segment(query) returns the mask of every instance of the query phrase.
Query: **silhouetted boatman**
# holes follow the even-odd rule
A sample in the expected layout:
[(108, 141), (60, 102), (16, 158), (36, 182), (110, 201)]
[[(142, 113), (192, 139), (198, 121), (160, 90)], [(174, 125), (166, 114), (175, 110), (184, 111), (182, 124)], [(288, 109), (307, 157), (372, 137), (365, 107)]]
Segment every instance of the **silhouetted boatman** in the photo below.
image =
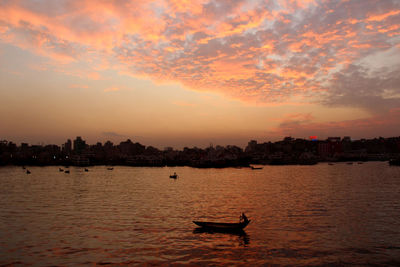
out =
[(240, 217), (240, 222), (242, 222), (242, 221), (246, 223), (246, 225), (249, 221), (247, 217), (243, 212), (242, 215)]

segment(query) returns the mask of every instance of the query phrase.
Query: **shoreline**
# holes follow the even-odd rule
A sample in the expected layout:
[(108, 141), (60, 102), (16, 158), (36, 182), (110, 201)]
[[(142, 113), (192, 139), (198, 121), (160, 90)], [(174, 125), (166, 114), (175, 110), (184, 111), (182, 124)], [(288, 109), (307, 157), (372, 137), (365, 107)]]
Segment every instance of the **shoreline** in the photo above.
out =
[(0, 164), (0, 167), (14, 166), (17, 167), (52, 167), (50, 166), (67, 168), (70, 167), (82, 167), (109, 166), (140, 167), (150, 167), (154, 168), (173, 167), (188, 167), (202, 169), (208, 169), (215, 168), (213, 169), (234, 168), (247, 168), (256, 170), (260, 168), (252, 168), (255, 166), (294, 166), (292, 165), (307, 166), (316, 165), (322, 163), (333, 165), (340, 163), (355, 164), (360, 165), (367, 162), (390, 162), (390, 159), (378, 159), (374, 160), (348, 160), (326, 161), (326, 160), (307, 162), (262, 162), (264, 163), (256, 162), (251, 162), (247, 164), (224, 164), (220, 163), (194, 164), (137, 164), (112, 163), (108, 163), (86, 164), (82, 165), (64, 162), (62, 163), (59, 162), (55, 163), (39, 164), (25, 163), (27, 164), (20, 163), (16, 163)]

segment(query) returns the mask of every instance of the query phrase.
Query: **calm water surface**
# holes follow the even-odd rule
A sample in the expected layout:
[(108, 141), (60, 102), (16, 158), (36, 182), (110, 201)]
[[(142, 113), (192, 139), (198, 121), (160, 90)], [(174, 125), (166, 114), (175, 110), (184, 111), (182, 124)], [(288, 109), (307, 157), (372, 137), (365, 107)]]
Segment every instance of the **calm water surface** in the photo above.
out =
[[(371, 162), (362, 164), (320, 164), (312, 166), (264, 166), (263, 170), (237, 169), (195, 169), (186, 167), (172, 168), (148, 168), (116, 167), (111, 171), (104, 166), (91, 167), (87, 173), (83, 168), (70, 167), (71, 174), (59, 172), (57, 167), (29, 167), (32, 173), (28, 176), (21, 167), (0, 167), (0, 265), (59, 265), (68, 266), (100, 264), (155, 265), (317, 265), (400, 265), (400, 167), (389, 167), (387, 162)], [(197, 231), (191, 220), (237, 221), (241, 212), (245, 212), (252, 221), (242, 234), (208, 233)], [(175, 171), (180, 175), (177, 181), (168, 177)]]

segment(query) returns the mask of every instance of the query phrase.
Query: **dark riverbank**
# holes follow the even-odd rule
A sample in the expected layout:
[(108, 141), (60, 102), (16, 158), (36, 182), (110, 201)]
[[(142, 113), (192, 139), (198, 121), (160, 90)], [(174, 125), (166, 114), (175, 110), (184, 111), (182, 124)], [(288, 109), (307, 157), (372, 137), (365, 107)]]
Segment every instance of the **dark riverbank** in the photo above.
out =
[(128, 140), (115, 145), (109, 141), (103, 144), (89, 145), (81, 138), (77, 137), (73, 142), (69, 139), (63, 146), (51, 145), (31, 145), (23, 143), (19, 146), (11, 142), (0, 141), (0, 165), (65, 166), (82, 166), (109, 165), (159, 167), (166, 166), (186, 166), (202, 168), (249, 167), (253, 164), (270, 165), (312, 165), (321, 162), (347, 162), (386, 161), (400, 158), (400, 137), (372, 139), (368, 140), (364, 139), (351, 141), (349, 137), (332, 137), (322, 141), (299, 139), (288, 137), (279, 142), (258, 143), (254, 140), (250, 141), (245, 149), (235, 146), (211, 146), (203, 149), (195, 147), (191, 148), (186, 147), (182, 150), (175, 150), (171, 147), (160, 150), (151, 146), (145, 146), (139, 143)]
[(215, 161), (193, 162), (150, 162), (142, 161), (134, 162), (118, 161), (96, 162), (77, 164), (71, 161), (57, 161), (45, 162), (25, 161), (1, 162), (0, 166), (19, 166), (23, 167), (28, 166), (37, 166), (41, 167), (52, 166), (72, 166), (79, 167), (102, 166), (121, 166), (144, 167), (182, 167), (205, 168), (246, 168), (259, 169), (252, 166), (253, 165), (278, 165), (282, 166), (287, 165), (315, 165), (319, 163), (328, 163), (332, 165), (336, 163), (361, 164), (372, 161), (387, 161), (392, 166), (399, 166), (399, 159), (375, 159), (369, 160), (353, 158), (351, 159), (339, 159), (334, 161), (302, 160), (284, 160), (276, 159), (268, 161), (254, 161), (250, 160), (236, 161)]

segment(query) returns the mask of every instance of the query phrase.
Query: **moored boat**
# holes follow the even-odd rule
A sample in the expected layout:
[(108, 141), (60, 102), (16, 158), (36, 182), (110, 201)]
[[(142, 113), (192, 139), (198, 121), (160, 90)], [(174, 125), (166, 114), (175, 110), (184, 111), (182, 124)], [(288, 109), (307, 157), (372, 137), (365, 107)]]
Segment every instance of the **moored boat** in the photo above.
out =
[(169, 177), (174, 179), (178, 178), (178, 176), (175, 171), (174, 174), (169, 176)]
[(239, 231), (244, 229), (250, 222), (244, 213), (242, 213), (239, 223), (232, 223), (212, 222), (193, 221), (193, 223), (203, 228), (213, 230), (213, 229), (217, 230), (230, 231)]

